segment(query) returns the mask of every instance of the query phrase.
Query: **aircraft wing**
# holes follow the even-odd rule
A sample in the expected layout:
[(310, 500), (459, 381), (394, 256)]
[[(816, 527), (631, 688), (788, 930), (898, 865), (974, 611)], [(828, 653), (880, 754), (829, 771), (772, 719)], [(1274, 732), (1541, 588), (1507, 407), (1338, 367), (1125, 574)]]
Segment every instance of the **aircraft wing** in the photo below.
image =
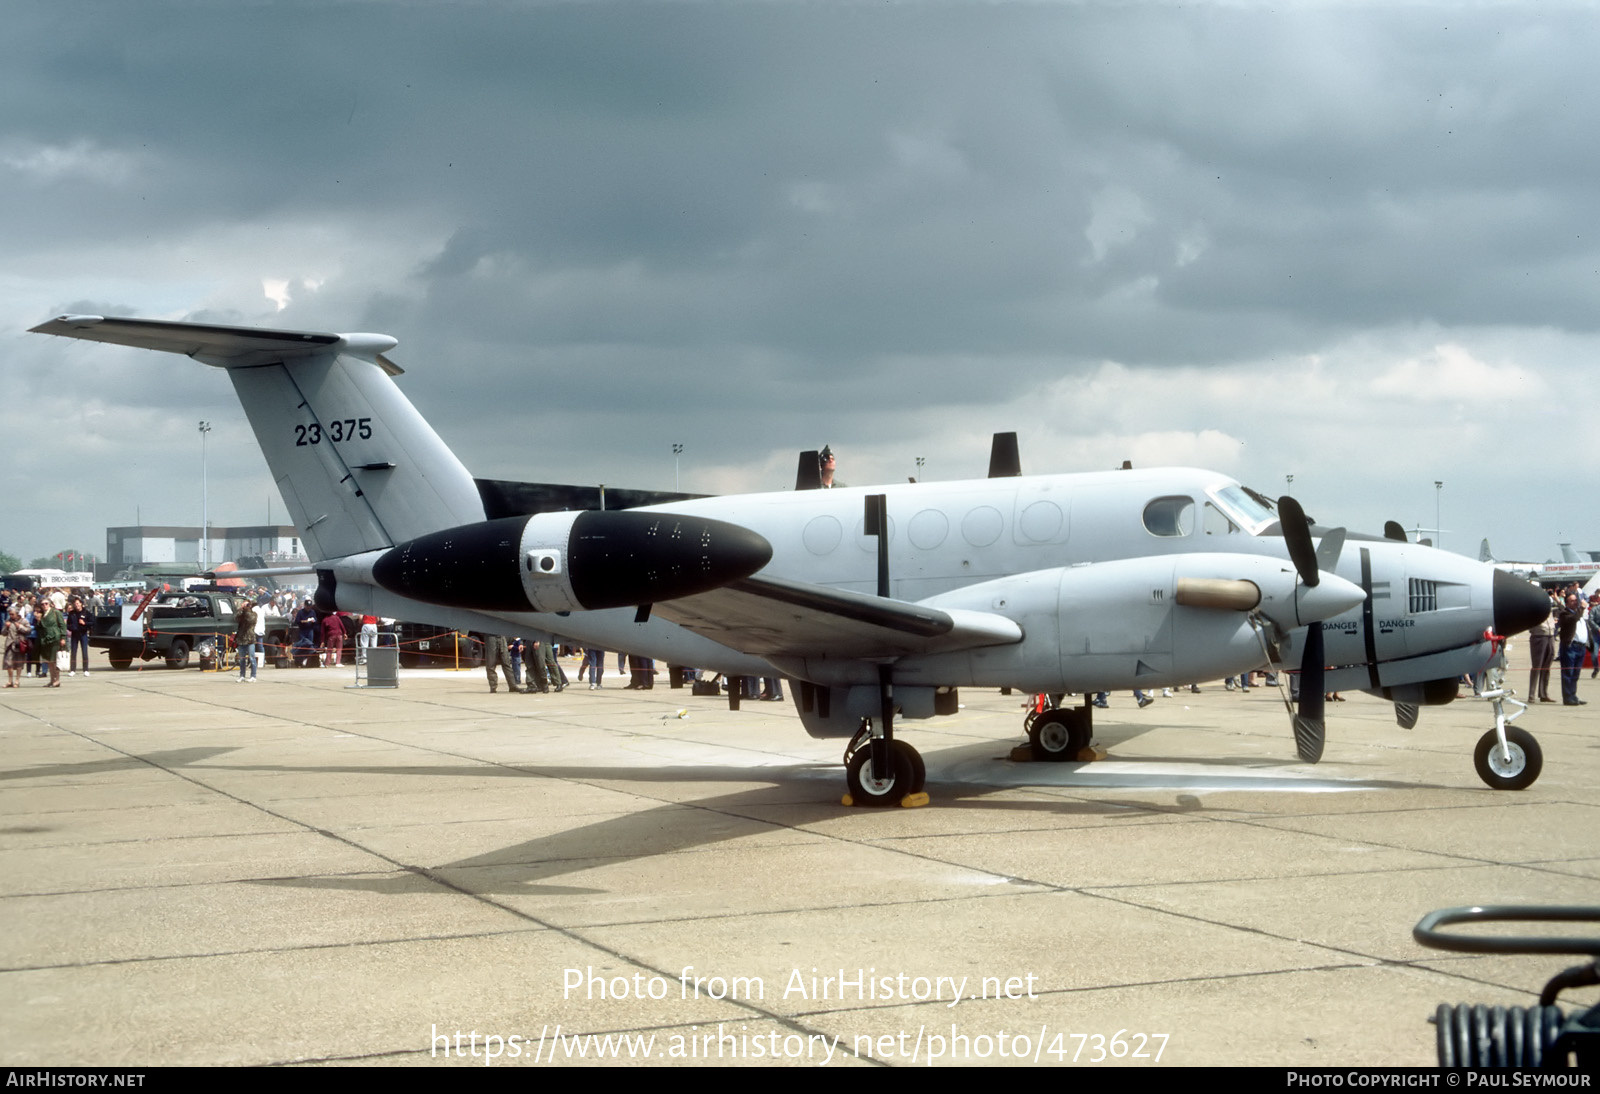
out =
[(651, 612), (705, 637), (742, 652), (758, 656), (853, 658), (886, 658), (1016, 643), (1024, 638), (1021, 626), (1002, 615), (961, 609), (941, 609), (826, 586), (755, 575), (708, 592), (656, 604)]

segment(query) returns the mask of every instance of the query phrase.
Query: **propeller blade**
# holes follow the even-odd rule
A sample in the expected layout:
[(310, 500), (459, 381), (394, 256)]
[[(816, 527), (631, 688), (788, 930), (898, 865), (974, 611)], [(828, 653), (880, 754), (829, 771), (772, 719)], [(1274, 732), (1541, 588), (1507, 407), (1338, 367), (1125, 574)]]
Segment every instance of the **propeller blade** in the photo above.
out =
[(1279, 499), (1280, 527), (1285, 539), (1289, 555), (1304, 585), (1308, 587), (1315, 587), (1320, 580), (1316, 551), (1311, 538), (1309, 523), (1300, 504), (1292, 497), (1285, 495)]
[(1325, 533), (1316, 553), (1316, 560), (1319, 571), (1335, 572), (1346, 538), (1346, 531), (1343, 527), (1333, 529)]
[(1321, 623), (1308, 624), (1300, 675), (1299, 711), (1293, 716), (1293, 729), (1298, 756), (1307, 763), (1317, 763), (1322, 756), (1325, 742), (1324, 646)]
[(1415, 704), (1398, 702), (1394, 703), (1397, 724), (1402, 728), (1412, 729), (1417, 725), (1419, 714), (1419, 707)]

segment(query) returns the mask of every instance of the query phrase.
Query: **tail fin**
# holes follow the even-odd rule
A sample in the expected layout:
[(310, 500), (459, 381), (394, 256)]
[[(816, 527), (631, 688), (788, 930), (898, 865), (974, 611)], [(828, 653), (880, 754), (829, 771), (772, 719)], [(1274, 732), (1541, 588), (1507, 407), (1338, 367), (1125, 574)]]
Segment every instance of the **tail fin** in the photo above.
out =
[(1480, 544), (1479, 562), (1490, 563), (1496, 561), (1493, 556), (1488, 538), (1484, 538)]
[(62, 316), (31, 329), (35, 332), (180, 353), (227, 370), (271, 471), (313, 562), (385, 548), (439, 530), (485, 520), (483, 504), (472, 477), (391, 379), (401, 371), (382, 355), (397, 342), (385, 335), (298, 332), (92, 316)]

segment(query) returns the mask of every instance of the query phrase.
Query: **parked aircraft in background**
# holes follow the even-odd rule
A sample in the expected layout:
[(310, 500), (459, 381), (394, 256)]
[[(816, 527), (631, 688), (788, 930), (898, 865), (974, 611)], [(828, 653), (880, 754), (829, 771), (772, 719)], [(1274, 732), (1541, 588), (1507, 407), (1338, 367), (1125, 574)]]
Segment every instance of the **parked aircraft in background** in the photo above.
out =
[(1547, 588), (1561, 587), (1576, 582), (1581, 584), (1593, 581), (1600, 573), (1600, 551), (1575, 552), (1570, 543), (1558, 544), (1563, 557), (1561, 562), (1549, 561), (1542, 563), (1497, 560), (1493, 557), (1488, 539), (1481, 542), (1479, 559), (1515, 576), (1539, 583)]
[[(37, 326), (35, 332), (176, 352), (227, 370), (316, 571), (320, 606), (493, 633), (545, 634), (733, 675), (791, 677), (801, 722), (813, 736), (851, 738), (845, 761), (850, 800), (868, 805), (924, 800), (922, 758), (895, 734), (895, 721), (955, 713), (958, 687), (1010, 687), (1027, 692), (1076, 693), (1183, 685), (1278, 664), (1298, 665), (1303, 686), (1293, 726), (1299, 756), (1314, 763), (1323, 753), (1323, 691), (1362, 689), (1393, 701), (1401, 725), (1415, 724), (1418, 706), (1453, 700), (1459, 675), (1481, 669), (1493, 652), (1485, 631), (1513, 634), (1544, 618), (1549, 605), (1539, 589), (1472, 560), (1406, 542), (1312, 527), (1292, 498), (1272, 505), (1228, 476), (1197, 469), (1148, 469), (813, 490), (677, 500), (628, 510), (504, 514), (399, 390), (387, 335), (281, 331), (69, 314)], [(1093, 735), (1088, 704), (1035, 719), (1030, 740), (1044, 758), (1075, 759)], [(1514, 728), (1497, 741), (1498, 766), (1479, 772), (1494, 786), (1526, 786), (1539, 771), (1538, 746)]]

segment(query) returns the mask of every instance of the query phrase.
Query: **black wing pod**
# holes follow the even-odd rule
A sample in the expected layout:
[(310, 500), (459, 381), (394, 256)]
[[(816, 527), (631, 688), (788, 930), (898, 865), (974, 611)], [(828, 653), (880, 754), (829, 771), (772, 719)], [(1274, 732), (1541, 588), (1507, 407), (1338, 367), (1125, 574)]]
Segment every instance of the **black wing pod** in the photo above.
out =
[(581, 513), (573, 523), (568, 541), (568, 577), (574, 598), (585, 608), (594, 609), (641, 605), (706, 592), (757, 572), (772, 559), (772, 547), (763, 536), (742, 526), (702, 517), (631, 511), (593, 511)]
[(574, 611), (636, 606), (704, 592), (757, 572), (771, 559), (771, 546), (761, 535), (734, 524), (698, 517), (633, 511), (583, 511), (497, 519), (430, 534), (395, 546), (373, 565), (373, 581), (391, 592), (428, 603), (484, 611)]

